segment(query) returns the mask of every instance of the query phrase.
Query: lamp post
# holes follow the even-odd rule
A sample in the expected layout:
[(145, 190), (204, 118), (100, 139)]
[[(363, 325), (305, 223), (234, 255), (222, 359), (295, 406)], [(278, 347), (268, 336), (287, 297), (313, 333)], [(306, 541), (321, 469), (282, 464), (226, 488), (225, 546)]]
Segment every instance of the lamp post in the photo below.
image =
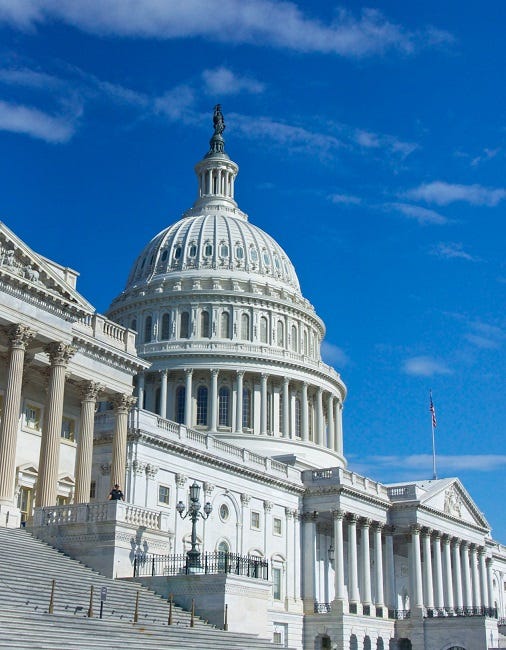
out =
[(191, 543), (191, 549), (187, 552), (188, 566), (192, 570), (200, 567), (200, 552), (196, 549), (197, 543), (196, 524), (199, 517), (207, 521), (212, 511), (212, 506), (210, 502), (206, 502), (201, 513), (201, 504), (199, 500), (201, 487), (194, 481), (194, 483), (189, 487), (190, 505), (185, 515), (186, 508), (183, 502), (179, 501), (176, 506), (176, 509), (182, 519), (184, 519), (189, 516), (192, 522)]

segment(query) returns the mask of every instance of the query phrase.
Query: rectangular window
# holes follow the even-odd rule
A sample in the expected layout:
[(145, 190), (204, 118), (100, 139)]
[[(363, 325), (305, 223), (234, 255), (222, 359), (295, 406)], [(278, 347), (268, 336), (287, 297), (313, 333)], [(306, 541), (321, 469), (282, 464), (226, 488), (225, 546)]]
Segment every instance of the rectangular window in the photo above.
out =
[(40, 430), (41, 426), (41, 409), (31, 404), (26, 404), (25, 409), (25, 418), (26, 426), (30, 429), (36, 430)]
[(273, 568), (272, 571), (273, 598), (275, 600), (281, 600), (281, 577), (282, 573), (280, 568)]
[(280, 645), (282, 644), (282, 634), (283, 633), (275, 631), (273, 635), (273, 644)]
[(90, 499), (92, 499), (96, 498), (96, 482), (94, 481), (93, 480), (90, 484)]
[(273, 520), (273, 533), (276, 535), (281, 535), (282, 533), (282, 522), (281, 518), (274, 517)]
[(163, 485), (159, 485), (158, 492), (158, 502), (165, 505), (169, 505), (170, 501), (170, 488), (167, 486)]
[(61, 437), (72, 442), (75, 441), (75, 420), (67, 417), (63, 417), (62, 420)]
[(252, 511), (251, 514), (251, 528), (254, 529), (259, 530), (260, 528), (260, 513), (258, 512)]

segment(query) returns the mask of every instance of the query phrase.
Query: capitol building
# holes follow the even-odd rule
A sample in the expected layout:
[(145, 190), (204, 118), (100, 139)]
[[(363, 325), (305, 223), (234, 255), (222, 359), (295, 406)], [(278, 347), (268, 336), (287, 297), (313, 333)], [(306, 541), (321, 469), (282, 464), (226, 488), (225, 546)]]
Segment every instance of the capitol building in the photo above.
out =
[[(106, 315), (100, 315), (76, 289), (77, 273), (37, 254), (4, 224), (0, 224), (0, 527), (26, 527), (34, 535), (118, 581), (131, 577), (188, 609), (194, 599), (206, 619), (222, 628), (225, 606), (228, 629), (259, 634), (277, 646), (303, 650), (484, 650), (499, 647), (506, 613), (506, 548), (491, 537), (489, 524), (457, 477), (385, 485), (347, 470), (342, 414), (348, 390), (338, 371), (321, 360), (325, 326), (301, 290), (296, 271), (286, 251), (268, 234), (253, 224), (234, 198), (239, 167), (225, 151), (223, 114), (216, 106), (209, 150), (195, 167), (197, 199), (180, 219), (153, 236), (133, 262), (123, 292), (113, 299)], [(126, 501), (104, 501), (116, 482), (123, 489)]]

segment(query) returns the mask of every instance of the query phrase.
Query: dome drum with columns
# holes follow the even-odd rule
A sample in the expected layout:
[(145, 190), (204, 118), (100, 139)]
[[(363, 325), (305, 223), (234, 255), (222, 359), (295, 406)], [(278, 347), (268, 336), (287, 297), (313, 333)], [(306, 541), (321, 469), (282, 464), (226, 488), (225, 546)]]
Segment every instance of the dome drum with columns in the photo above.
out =
[(233, 196), (238, 167), (224, 151), (224, 122), (218, 105), (214, 117), (215, 131), (211, 139), (209, 152), (195, 167), (198, 180), (198, 198), (178, 222), (160, 232), (146, 246), (134, 264), (125, 289), (108, 310), (111, 318), (139, 332), (137, 348), (140, 356), (153, 363), (149, 372), (136, 378), (140, 404), (166, 418), (234, 440), (240, 436), (241, 445), (309, 467), (343, 465), (341, 413), (346, 389), (337, 372), (321, 361), (320, 348), (326, 329), (309, 301), (302, 296), (298, 279), (290, 259), (273, 238), (249, 222), (247, 215), (239, 209)]

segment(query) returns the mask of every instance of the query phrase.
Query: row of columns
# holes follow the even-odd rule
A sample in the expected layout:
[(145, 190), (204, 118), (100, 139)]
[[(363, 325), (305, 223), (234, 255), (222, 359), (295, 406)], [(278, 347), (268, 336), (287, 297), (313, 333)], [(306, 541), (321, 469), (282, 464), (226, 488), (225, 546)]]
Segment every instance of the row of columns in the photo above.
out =
[[(50, 361), (48, 390), (42, 430), (35, 507), (55, 505), (57, 500), (59, 457), (66, 373), (69, 362), (76, 350), (65, 342), (52, 342), (44, 347)], [(0, 504), (14, 506), (15, 495), (16, 452), (24, 370), (25, 352), (36, 333), (24, 325), (18, 324), (10, 327), (7, 332), (10, 344), (9, 359), (2, 420), (0, 428)], [(90, 492), (93, 446), (94, 415), (97, 397), (103, 387), (91, 380), (81, 383), (81, 415), (77, 448), (75, 479), (75, 503), (88, 502)], [(122, 484), (125, 477), (128, 412), (136, 400), (131, 395), (117, 394), (112, 399), (116, 415), (112, 454), (111, 484), (117, 483)]]
[(468, 607), (493, 607), (492, 558), (487, 558), (485, 548), (415, 524), (411, 528), (411, 559), (413, 583), (413, 606), (453, 610)]
[[(326, 393), (327, 429), (326, 440), (324, 435), (325, 423), (323, 404), (324, 394), (322, 387), (317, 387), (314, 397), (315, 420), (313, 442), (342, 454), (342, 400), (332, 393)], [(296, 382), (284, 376), (281, 391), (283, 407), (279, 423), (280, 432), (283, 437), (294, 437), (294, 407), (293, 400), (295, 387), (300, 388), (300, 438), (306, 442), (310, 440), (308, 382)], [(232, 420), (232, 427), (235, 432), (243, 432), (243, 388), (245, 371), (239, 370), (235, 372), (235, 414)], [(218, 422), (218, 369), (210, 369), (210, 407), (209, 430), (217, 432)], [(260, 373), (260, 434), (266, 434), (268, 427), (268, 415), (269, 373)], [(158, 414), (162, 417), (167, 417), (168, 397), (169, 388), (167, 368), (160, 372), (160, 396)], [(185, 398), (184, 425), (193, 426), (193, 408), (192, 399)], [(185, 396), (191, 396), (193, 389), (193, 369), (185, 369)], [(142, 372), (138, 377), (137, 388), (139, 404), (144, 404), (145, 388), (145, 376)]]

